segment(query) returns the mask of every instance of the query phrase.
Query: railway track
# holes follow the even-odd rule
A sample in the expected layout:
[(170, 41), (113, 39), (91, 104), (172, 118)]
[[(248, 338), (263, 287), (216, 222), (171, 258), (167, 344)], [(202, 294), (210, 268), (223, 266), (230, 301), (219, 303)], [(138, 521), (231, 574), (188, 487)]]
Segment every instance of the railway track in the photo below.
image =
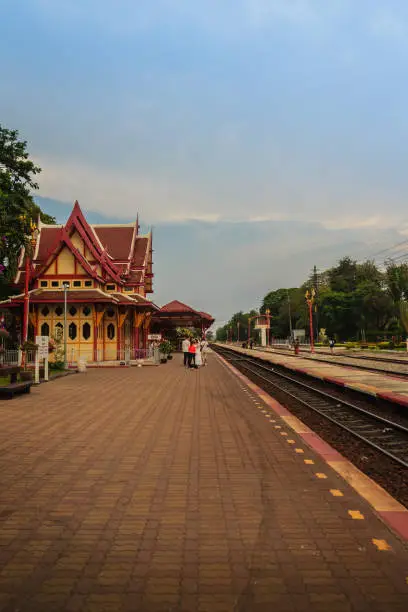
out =
[[(357, 369), (395, 376), (402, 378), (408, 378), (408, 360), (394, 360), (379, 358), (365, 356), (357, 357), (359, 356), (339, 355), (328, 353), (315, 353), (313, 357), (309, 357), (309, 353), (305, 351), (300, 351), (307, 354), (301, 356), (312, 361), (336, 365), (343, 365), (350, 368)], [(407, 369), (407, 372), (399, 371), (394, 371), (389, 369), (378, 367), (372, 367), (365, 365), (354, 363), (348, 363), (336, 360), (336, 357), (340, 359), (359, 359), (385, 363), (389, 365), (399, 365), (403, 364)], [(266, 351), (272, 354), (277, 354), (295, 358), (299, 358), (287, 350), (282, 350), (280, 351), (275, 349), (272, 351)], [(333, 359), (326, 359), (318, 357), (318, 355), (327, 355), (335, 358)]]
[(250, 357), (245, 356), (223, 347), (215, 346), (214, 350), (247, 374), (249, 378), (256, 377), (286, 396), (294, 400), (332, 424), (396, 463), (400, 467), (408, 469), (408, 427), (373, 412), (368, 403), (364, 406), (362, 401), (356, 404), (317, 388), (312, 384), (280, 371), (273, 366), (262, 364)]
[[(325, 355), (331, 357), (335, 356), (343, 358), (359, 360), (364, 360), (375, 361), (384, 363), (388, 363), (408, 366), (408, 357), (404, 359), (400, 359), (393, 357), (395, 356), (388, 357), (384, 355), (380, 357), (379, 355), (359, 355), (351, 354), (348, 352), (342, 352), (344, 353), (337, 352), (331, 353), (327, 351), (319, 351), (321, 350), (315, 352), (316, 355)], [(283, 345), (277, 347), (282, 349), (282, 353), (286, 354), (290, 354), (290, 349), (283, 349)], [(300, 351), (301, 353), (310, 354), (310, 350), (301, 348)]]

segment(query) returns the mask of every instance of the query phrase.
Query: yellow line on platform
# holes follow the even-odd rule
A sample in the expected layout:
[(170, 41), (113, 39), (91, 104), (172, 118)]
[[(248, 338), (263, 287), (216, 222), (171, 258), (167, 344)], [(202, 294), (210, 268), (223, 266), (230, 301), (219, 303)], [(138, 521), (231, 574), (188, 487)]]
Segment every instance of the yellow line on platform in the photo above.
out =
[(352, 519), (359, 520), (364, 520), (365, 517), (364, 516), (360, 511), (350, 510), (348, 512)]
[(376, 539), (372, 539), (373, 544), (381, 551), (385, 551), (392, 550), (392, 547), (385, 541), (387, 540)]

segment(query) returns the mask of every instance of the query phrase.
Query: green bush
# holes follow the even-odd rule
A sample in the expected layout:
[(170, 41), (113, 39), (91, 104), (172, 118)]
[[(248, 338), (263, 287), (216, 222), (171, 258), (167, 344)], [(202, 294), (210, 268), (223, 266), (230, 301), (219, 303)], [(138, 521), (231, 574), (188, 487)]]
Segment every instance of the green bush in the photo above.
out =
[(358, 343), (354, 342), (346, 342), (345, 345), (346, 349), (354, 349), (359, 347)]
[(64, 370), (65, 366), (65, 365), (63, 361), (57, 361), (49, 364), (51, 370), (55, 370), (59, 371)]
[(394, 347), (393, 343), (386, 341), (383, 342), (379, 342), (377, 346), (378, 346), (378, 348), (382, 350), (386, 350)]

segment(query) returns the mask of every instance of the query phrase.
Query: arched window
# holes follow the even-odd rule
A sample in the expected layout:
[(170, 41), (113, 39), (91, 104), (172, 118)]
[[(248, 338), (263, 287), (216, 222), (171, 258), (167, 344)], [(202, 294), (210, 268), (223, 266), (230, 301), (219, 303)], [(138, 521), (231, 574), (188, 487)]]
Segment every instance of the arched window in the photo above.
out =
[(63, 329), (63, 324), (60, 322), (56, 324), (55, 329), (55, 333), (57, 337), (57, 338), (61, 339), (63, 337), (64, 327)]
[(113, 340), (115, 337), (115, 327), (111, 322), (107, 327), (107, 335), (108, 339)]
[(43, 323), (41, 327), (41, 335), (44, 336), (49, 336), (50, 328), (48, 323)]
[(89, 316), (91, 312), (91, 310), (89, 306), (85, 306), (83, 309), (83, 313), (85, 316)]
[(69, 326), (69, 338), (74, 341), (77, 336), (77, 326), (75, 323), (71, 323)]
[(69, 314), (72, 316), (75, 316), (77, 312), (77, 311), (76, 307), (72, 306), (71, 306), (69, 310)]
[(57, 306), (55, 310), (55, 312), (57, 316), (61, 316), (63, 313), (63, 308), (61, 306)]
[(48, 307), (46, 306), (44, 306), (41, 311), (41, 313), (45, 318), (49, 313), (50, 312)]
[(112, 309), (108, 309), (106, 313), (107, 317), (112, 318), (114, 317), (115, 313), (116, 312)]
[(87, 340), (90, 338), (91, 334), (91, 327), (89, 323), (84, 323), (82, 327), (82, 334), (84, 339)]

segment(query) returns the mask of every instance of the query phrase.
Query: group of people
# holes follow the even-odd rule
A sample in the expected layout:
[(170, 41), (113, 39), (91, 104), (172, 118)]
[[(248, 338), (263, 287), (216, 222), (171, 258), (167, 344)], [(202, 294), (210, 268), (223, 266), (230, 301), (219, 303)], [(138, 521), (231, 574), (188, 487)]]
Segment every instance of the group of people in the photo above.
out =
[(204, 339), (200, 341), (192, 339), (185, 338), (182, 342), (182, 349), (184, 356), (184, 367), (190, 369), (196, 369), (202, 366), (207, 366), (208, 342)]

